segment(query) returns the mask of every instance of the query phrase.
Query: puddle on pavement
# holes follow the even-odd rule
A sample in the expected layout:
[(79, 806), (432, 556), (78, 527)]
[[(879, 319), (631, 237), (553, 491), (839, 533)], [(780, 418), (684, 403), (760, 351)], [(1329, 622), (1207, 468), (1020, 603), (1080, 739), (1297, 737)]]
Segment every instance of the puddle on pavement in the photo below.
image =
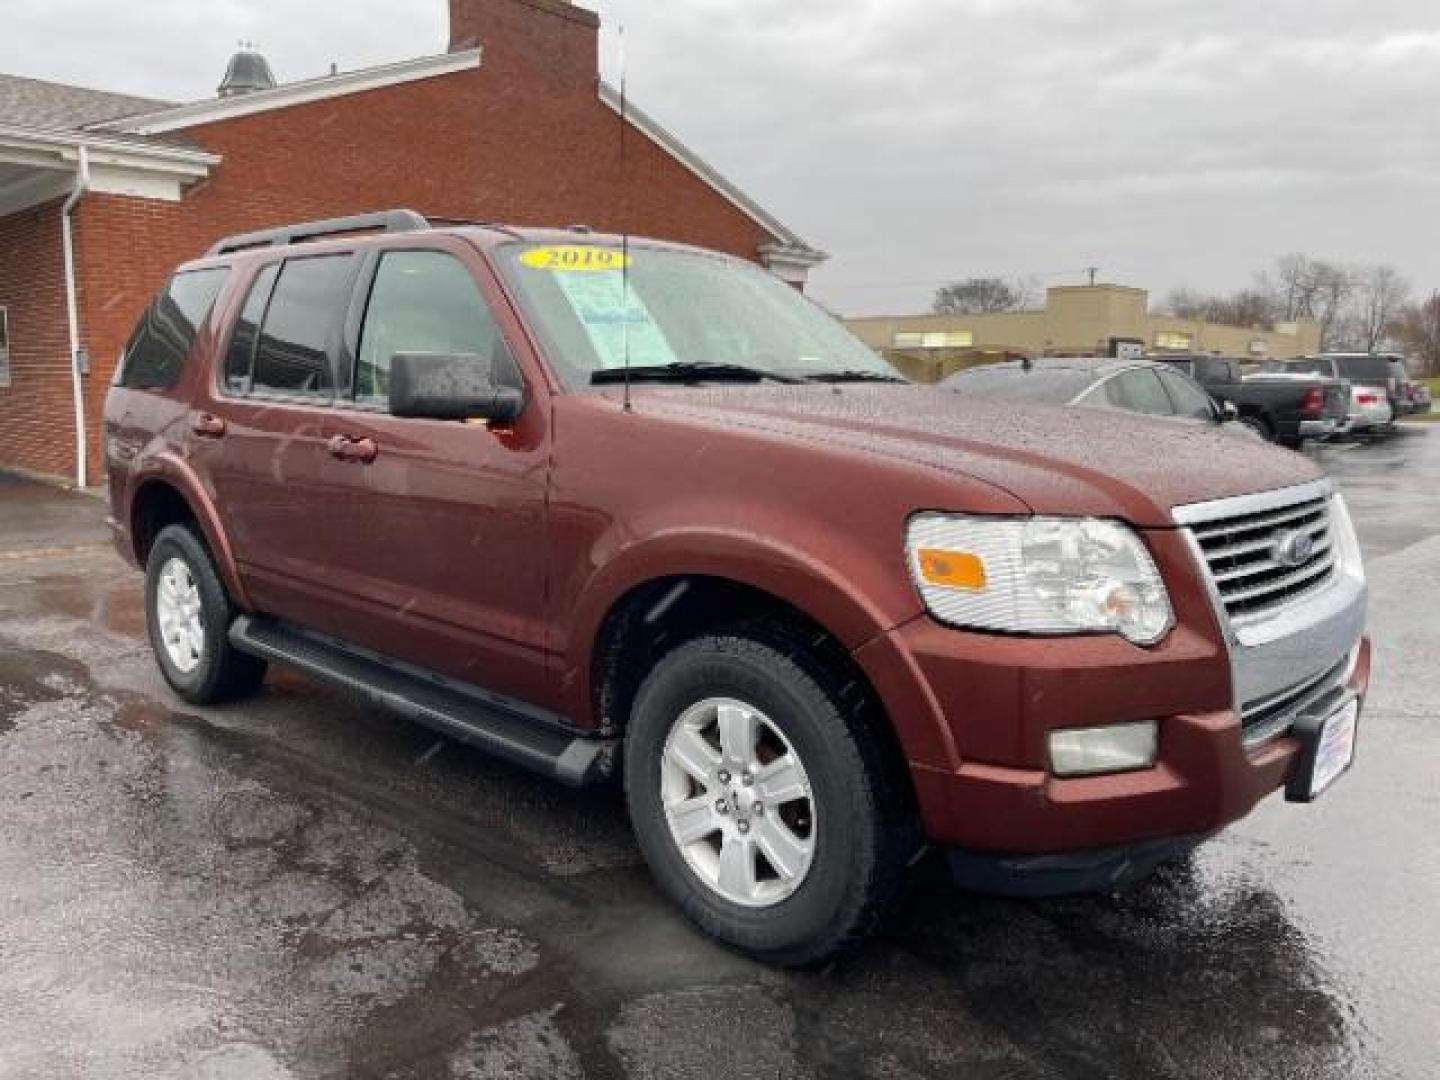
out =
[(58, 654), (29, 652), (15, 642), (0, 637), (0, 733), (12, 730), (17, 717), (32, 705), (42, 702), (57, 701), (69, 695), (88, 692), (95, 689), (89, 671), (83, 664)]
[(93, 575), (76, 573), (48, 576), (33, 582), (34, 607), (47, 613), (68, 616), (122, 635), (141, 638), (145, 633), (145, 621), (143, 605), (143, 583), (140, 575), (125, 575), (117, 580), (98, 581)]
[[(1014, 901), (957, 894), (945, 884), (939, 868), (927, 866), (890, 933), (838, 981), (806, 987), (814, 1009), (831, 1013), (819, 1031), (841, 1059), (888, 1044), (895, 1059), (931, 1073), (964, 1044), (1011, 1048), (1020, 1073), (1045, 1062), (1055, 1075), (1172, 1075), (1166, 1062), (1185, 1062), (1173, 1075), (1353, 1076), (1355, 1042), (1339, 991), (1316, 965), (1309, 945), (1272, 892), (1241, 874), (1227, 881), (1182, 862), (1123, 894), (1038, 901)], [(908, 997), (918, 1002), (918, 1012), (889, 1008), (887, 1002)]]

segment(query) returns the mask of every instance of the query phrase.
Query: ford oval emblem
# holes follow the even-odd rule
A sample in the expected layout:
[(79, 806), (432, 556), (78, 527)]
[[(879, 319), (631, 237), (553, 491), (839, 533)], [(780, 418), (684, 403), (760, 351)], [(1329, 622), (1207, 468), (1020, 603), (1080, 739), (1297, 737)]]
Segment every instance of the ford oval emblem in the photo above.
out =
[(1309, 561), (1314, 554), (1315, 540), (1310, 531), (1296, 530), (1284, 533), (1277, 537), (1272, 547), (1272, 555), (1275, 561), (1284, 567), (1297, 567)]

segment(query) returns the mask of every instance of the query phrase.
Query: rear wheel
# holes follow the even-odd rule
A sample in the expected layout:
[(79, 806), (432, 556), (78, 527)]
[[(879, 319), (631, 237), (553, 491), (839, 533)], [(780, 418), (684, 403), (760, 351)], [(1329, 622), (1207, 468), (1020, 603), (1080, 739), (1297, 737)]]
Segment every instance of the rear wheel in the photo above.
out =
[(1239, 423), (1266, 441), (1274, 441), (1274, 433), (1266, 422), (1261, 417), (1247, 416), (1240, 419)]
[(913, 818), (867, 709), (835, 688), (853, 685), (817, 653), (762, 629), (750, 628), (691, 641), (663, 658), (640, 689), (626, 742), (625, 780), (630, 811), (642, 849), (659, 885), (703, 931), (738, 949), (771, 962), (799, 965), (820, 962), (859, 940), (878, 922), (897, 892), (915, 842)]
[(152, 546), (147, 563), (146, 609), (149, 637), (161, 671), (171, 688), (188, 703), (205, 705), (231, 700), (253, 693), (265, 679), (266, 663), (234, 649), (227, 636), (236, 613), (205, 544), (193, 527), (178, 525), (164, 528)]

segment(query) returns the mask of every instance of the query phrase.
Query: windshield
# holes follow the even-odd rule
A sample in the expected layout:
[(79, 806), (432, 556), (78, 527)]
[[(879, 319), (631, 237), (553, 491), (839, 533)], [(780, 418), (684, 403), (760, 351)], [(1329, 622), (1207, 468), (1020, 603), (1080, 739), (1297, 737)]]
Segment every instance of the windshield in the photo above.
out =
[(839, 322), (773, 275), (738, 259), (696, 252), (633, 246), (627, 258), (616, 246), (582, 245), (516, 245), (502, 248), (497, 256), (503, 273), (515, 288), (560, 377), (572, 388), (588, 387), (599, 373), (622, 370), (628, 360), (631, 370), (681, 364), (734, 364), (794, 379), (847, 375), (900, 379), (897, 371), (848, 332)]
[(1036, 367), (1028, 371), (1017, 365), (972, 368), (955, 375), (944, 383), (945, 388), (972, 395), (1042, 404), (1066, 405), (1072, 402), (1090, 386), (1095, 378), (1093, 373), (1072, 368), (1052, 368)]

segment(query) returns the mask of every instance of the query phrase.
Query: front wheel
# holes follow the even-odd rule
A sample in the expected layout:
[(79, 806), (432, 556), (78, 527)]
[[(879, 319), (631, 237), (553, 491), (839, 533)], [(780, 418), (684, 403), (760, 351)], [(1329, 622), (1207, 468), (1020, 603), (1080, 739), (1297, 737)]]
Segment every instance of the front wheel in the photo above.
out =
[(913, 843), (913, 819), (869, 711), (837, 688), (855, 686), (812, 651), (754, 631), (701, 638), (680, 647), (663, 658), (639, 691), (626, 743), (625, 779), (630, 812), (643, 851), (659, 885), (704, 932), (740, 950), (767, 961), (800, 966), (820, 962), (859, 940), (875, 925), (897, 893)]

